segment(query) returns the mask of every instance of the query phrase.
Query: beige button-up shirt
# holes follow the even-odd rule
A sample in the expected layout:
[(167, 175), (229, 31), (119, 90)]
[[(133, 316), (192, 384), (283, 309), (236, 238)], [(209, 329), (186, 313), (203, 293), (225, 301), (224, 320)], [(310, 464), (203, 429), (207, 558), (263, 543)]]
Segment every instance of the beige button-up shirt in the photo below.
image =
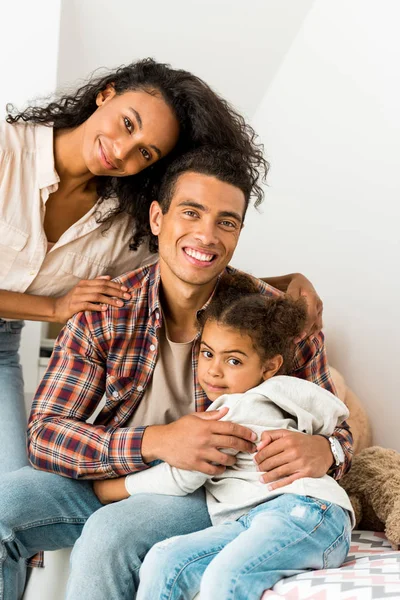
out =
[(100, 205), (96, 205), (76, 223), (69, 228), (49, 250), (43, 225), (46, 205), (49, 195), (58, 189), (59, 178), (54, 166), (53, 143), (53, 128), (44, 126), (27, 124), (9, 124), (0, 120), (0, 289), (49, 296), (62, 296), (82, 279), (91, 279), (101, 275), (117, 276), (140, 267), (155, 257), (150, 254), (146, 242), (135, 252), (129, 251), (129, 242), (133, 233), (133, 223), (127, 215), (122, 214), (115, 216), (107, 232), (105, 224), (96, 222), (96, 213), (106, 211), (115, 200), (110, 199)]

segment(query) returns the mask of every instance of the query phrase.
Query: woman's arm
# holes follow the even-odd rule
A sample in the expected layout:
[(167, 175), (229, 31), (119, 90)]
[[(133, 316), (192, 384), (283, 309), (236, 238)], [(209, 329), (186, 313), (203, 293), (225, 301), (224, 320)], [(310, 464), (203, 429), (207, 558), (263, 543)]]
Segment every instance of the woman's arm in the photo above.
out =
[(312, 335), (319, 333), (323, 325), (322, 319), (323, 309), (323, 305), (322, 301), (311, 282), (303, 275), (299, 273), (294, 273), (278, 277), (260, 278), (265, 282), (295, 299), (303, 297), (307, 303), (308, 315), (304, 332), (296, 341), (298, 342)]
[(123, 300), (132, 297), (127, 292), (127, 288), (116, 282), (110, 280), (110, 276), (101, 276), (92, 280), (82, 280), (65, 295), (57, 298), (0, 290), (0, 318), (21, 319), (63, 323), (78, 312), (89, 310), (106, 310), (106, 305), (117, 306), (122, 306)]

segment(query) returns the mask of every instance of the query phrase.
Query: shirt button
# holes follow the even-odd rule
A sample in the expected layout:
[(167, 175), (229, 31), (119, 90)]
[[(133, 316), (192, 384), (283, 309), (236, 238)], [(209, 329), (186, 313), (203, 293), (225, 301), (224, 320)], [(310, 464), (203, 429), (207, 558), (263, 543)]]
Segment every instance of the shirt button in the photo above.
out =
[(150, 350), (153, 351), (155, 351), (156, 347), (155, 349), (155, 345), (151, 344), (150, 346)]
[(160, 313), (158, 312), (157, 312), (155, 314), (157, 321), (160, 317)]
[(114, 417), (114, 421), (117, 422), (118, 422), (118, 417)]
[(143, 390), (143, 386), (142, 385), (138, 385), (137, 388), (138, 391), (142, 391)]
[(113, 391), (112, 395), (114, 398), (118, 398), (119, 396), (118, 392), (117, 391)]

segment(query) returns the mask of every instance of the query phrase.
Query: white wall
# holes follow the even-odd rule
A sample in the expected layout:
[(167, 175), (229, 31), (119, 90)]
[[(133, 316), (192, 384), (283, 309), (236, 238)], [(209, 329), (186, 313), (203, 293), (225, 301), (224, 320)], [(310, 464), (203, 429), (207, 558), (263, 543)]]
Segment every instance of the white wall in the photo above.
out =
[(302, 271), (310, 277), (324, 299), (326, 332), (331, 362), (344, 373), (348, 381), (366, 405), (373, 424), (376, 443), (400, 449), (399, 433), (400, 417), (400, 328), (398, 311), (400, 304), (399, 260), (400, 196), (399, 166), (400, 162), (400, 39), (398, 32), (400, 5), (396, 0), (377, 2), (373, 0), (338, 0), (334, 3), (317, 0), (256, 112), (253, 123), (265, 142), (272, 165), (266, 204), (262, 215), (250, 213), (236, 258), (237, 265), (251, 270), (258, 275)]
[[(0, 71), (1, 75), (0, 96), (0, 118), (4, 118), (6, 104), (10, 102), (20, 107), (39, 96), (44, 96), (53, 92), (56, 84), (59, 37), (60, 0), (19, 0), (17, 10), (3, 2), (1, 7), (0, 30)], [(28, 395), (33, 393), (37, 386), (37, 373), (41, 324), (37, 322), (27, 322), (23, 332), (21, 351), (21, 359), (24, 371), (25, 389)]]
[[(399, 163), (399, 76), (400, 42), (396, 27), (400, 17), (400, 6), (397, 0), (338, 0), (334, 3), (323, 0), (255, 0), (248, 4), (240, 0), (153, 0), (152, 4), (118, 0), (111, 5), (103, 0), (25, 0), (19, 3), (19, 19), (0, 19), (0, 49), (2, 80), (8, 84), (0, 86), (0, 107), (10, 100), (18, 102), (52, 90), (56, 79), (62, 85), (84, 76), (99, 66), (114, 66), (148, 55), (199, 74), (250, 117), (264, 141), (272, 167), (262, 216), (250, 211), (235, 263), (259, 275), (302, 270), (314, 281), (325, 302), (325, 323), (331, 362), (344, 372), (350, 384), (365, 402), (374, 424), (376, 442), (400, 449), (397, 435), (399, 372), (399, 328), (396, 311), (400, 293), (398, 280), (399, 246), (399, 183), (396, 177)], [(57, 53), (60, 3), (61, 26), (58, 58)], [(29, 364), (31, 354), (25, 351), (25, 361)]]
[(107, 0), (62, 0), (62, 10), (58, 80), (61, 85), (74, 81), (77, 77), (85, 77), (97, 67), (111, 67), (149, 56), (178, 68), (190, 70), (202, 78), (248, 115), (252, 115), (314, 0), (252, 0), (248, 2), (241, 0), (153, 0), (149, 2), (133, 2), (129, 0), (115, 0), (111, 3)]

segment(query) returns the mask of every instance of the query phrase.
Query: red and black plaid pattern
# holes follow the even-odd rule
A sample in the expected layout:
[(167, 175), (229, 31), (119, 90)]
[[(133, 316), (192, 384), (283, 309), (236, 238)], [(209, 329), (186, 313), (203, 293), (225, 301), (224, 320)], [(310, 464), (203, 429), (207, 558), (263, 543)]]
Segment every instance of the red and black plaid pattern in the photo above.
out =
[[(28, 427), (28, 452), (33, 467), (72, 478), (99, 479), (123, 476), (146, 467), (141, 455), (141, 442), (145, 427), (123, 427), (143, 397), (144, 391), (153, 373), (158, 353), (157, 330), (163, 325), (159, 298), (160, 278), (159, 263), (150, 265), (119, 277), (117, 281), (126, 286), (133, 297), (120, 308), (109, 307), (107, 311), (79, 313), (70, 319), (58, 338), (47, 370), (34, 399)], [(299, 343), (297, 348), (292, 375), (309, 380), (334, 392), (326, 357), (323, 333)], [(350, 466), (352, 451), (352, 436), (345, 423), (333, 434), (340, 440), (346, 456), (346, 463), (334, 472), (334, 477), (339, 478)], [(193, 347), (192, 357), (196, 410), (203, 411), (211, 404), (197, 382), (197, 342)], [(282, 293), (260, 280), (255, 280), (261, 293), (274, 297)], [(93, 424), (85, 423), (95, 410), (105, 393), (106, 403)]]

